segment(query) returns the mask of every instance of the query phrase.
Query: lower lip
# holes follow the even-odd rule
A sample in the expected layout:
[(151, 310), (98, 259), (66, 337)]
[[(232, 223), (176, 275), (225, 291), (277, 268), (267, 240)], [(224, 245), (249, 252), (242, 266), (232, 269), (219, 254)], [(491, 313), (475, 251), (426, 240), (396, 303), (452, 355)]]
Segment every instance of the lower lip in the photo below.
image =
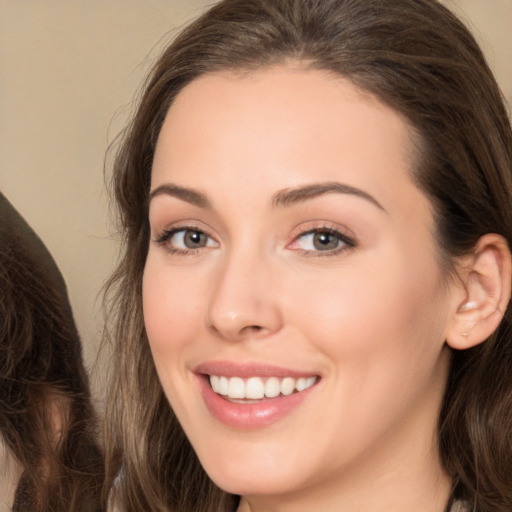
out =
[(208, 381), (208, 377), (201, 375), (199, 378), (202, 395), (207, 407), (212, 415), (219, 421), (228, 426), (239, 429), (252, 430), (266, 427), (278, 421), (289, 414), (298, 407), (316, 386), (316, 384), (306, 390), (286, 396), (281, 396), (250, 403), (234, 403), (224, 398), (213, 391)]

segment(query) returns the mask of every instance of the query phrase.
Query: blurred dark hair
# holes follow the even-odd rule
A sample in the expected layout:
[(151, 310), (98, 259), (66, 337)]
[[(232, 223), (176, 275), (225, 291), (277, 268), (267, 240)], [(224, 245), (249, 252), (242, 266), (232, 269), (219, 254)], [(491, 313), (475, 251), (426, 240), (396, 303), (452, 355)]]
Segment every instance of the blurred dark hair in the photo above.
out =
[[(224, 0), (186, 28), (164, 52), (150, 73), (137, 111), (118, 148), (113, 173), (113, 192), (124, 240), (122, 259), (110, 283), (111, 335), (116, 351), (107, 421), (108, 477), (111, 483), (122, 464), (123, 476), (117, 490), (127, 511), (143, 510), (216, 511), (232, 508), (234, 499), (218, 490), (205, 475), (162, 392), (147, 343), (142, 314), (142, 278), (149, 241), (148, 202), (153, 155), (163, 120), (177, 94), (199, 75), (224, 70), (248, 70), (299, 61), (305, 68), (327, 70), (344, 77), (401, 114), (410, 127), (416, 155), (412, 177), (434, 205), (440, 261), (449, 274), (455, 258), (468, 252), (484, 233), (499, 233), (512, 245), (512, 131), (502, 96), (481, 51), (468, 29), (447, 9), (434, 0)], [(452, 365), (439, 424), (440, 456), (454, 483), (453, 498), (466, 500), (471, 510), (499, 512), (512, 511), (512, 355), (511, 308), (509, 304), (498, 331), (484, 343), (467, 351), (453, 352)]]
[(103, 461), (96, 437), (96, 419), (91, 403), (87, 377), (82, 360), (81, 347), (63, 279), (54, 261), (42, 242), (4, 196), (0, 195), (0, 436), (22, 471), (17, 488), (13, 512), (88, 512), (100, 510), (100, 495), (103, 478)]

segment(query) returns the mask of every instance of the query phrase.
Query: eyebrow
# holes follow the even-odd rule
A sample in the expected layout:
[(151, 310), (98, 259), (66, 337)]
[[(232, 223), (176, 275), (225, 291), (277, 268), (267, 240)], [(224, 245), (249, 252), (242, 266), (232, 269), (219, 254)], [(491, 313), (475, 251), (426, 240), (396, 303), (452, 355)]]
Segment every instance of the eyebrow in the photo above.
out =
[[(290, 188), (278, 192), (273, 196), (272, 203), (273, 207), (288, 207), (304, 201), (324, 195), (333, 193), (354, 195), (366, 200), (385, 212), (384, 207), (370, 194), (358, 188), (345, 184), (337, 182), (329, 182), (325, 183), (319, 183), (296, 188)], [(179, 199), (201, 208), (211, 209), (212, 205), (205, 195), (195, 190), (167, 183), (156, 187), (150, 194), (149, 200), (161, 195), (168, 195)]]
[(198, 207), (209, 209), (211, 208), (211, 204), (205, 195), (192, 189), (182, 187), (172, 184), (163, 184), (152, 191), (149, 197), (150, 201), (154, 198), (161, 195), (168, 195), (182, 200)]
[(275, 194), (272, 202), (275, 207), (287, 207), (303, 201), (311, 199), (327, 194), (334, 193), (354, 195), (368, 201), (383, 211), (386, 212), (383, 206), (370, 194), (358, 188), (345, 184), (337, 182), (328, 182), (309, 185), (297, 188), (286, 189)]

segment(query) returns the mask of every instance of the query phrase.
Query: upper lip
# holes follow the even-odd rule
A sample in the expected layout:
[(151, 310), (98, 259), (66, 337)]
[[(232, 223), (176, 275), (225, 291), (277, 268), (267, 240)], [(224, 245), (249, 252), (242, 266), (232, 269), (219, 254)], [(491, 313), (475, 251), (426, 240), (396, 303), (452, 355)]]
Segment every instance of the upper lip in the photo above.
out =
[(279, 377), (283, 378), (288, 377), (296, 378), (318, 376), (314, 371), (301, 371), (269, 364), (255, 363), (239, 363), (228, 361), (208, 361), (200, 364), (194, 368), (194, 373), (198, 374), (245, 378), (256, 377)]

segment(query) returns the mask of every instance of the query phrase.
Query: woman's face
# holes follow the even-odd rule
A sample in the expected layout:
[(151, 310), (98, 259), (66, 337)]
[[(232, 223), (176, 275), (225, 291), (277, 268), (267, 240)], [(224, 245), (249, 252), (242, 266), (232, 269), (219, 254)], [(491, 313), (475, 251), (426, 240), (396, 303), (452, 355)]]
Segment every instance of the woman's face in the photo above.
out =
[(400, 116), (347, 81), (326, 72), (280, 67), (244, 74), (222, 73), (203, 76), (184, 88), (169, 111), (158, 141), (152, 172), (150, 211), (151, 238), (143, 282), (144, 318), (155, 365), (166, 395), (206, 471), (221, 488), (233, 493), (252, 496), (288, 496), (302, 490), (355, 488), (360, 480), (388, 489), (393, 479), (409, 480), (420, 471), (439, 470), (434, 435), (450, 357), (444, 342), (454, 304), (452, 288), (437, 263), (432, 212), (429, 202), (411, 181), (412, 153), (408, 127)]

